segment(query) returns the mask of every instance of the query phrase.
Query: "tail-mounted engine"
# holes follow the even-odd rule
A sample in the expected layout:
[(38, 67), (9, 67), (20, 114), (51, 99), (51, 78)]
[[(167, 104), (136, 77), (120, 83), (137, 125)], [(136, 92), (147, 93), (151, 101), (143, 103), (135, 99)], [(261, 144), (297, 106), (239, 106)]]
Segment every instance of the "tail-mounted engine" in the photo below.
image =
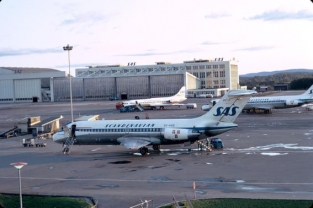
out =
[(199, 137), (200, 133), (198, 132), (196, 132), (190, 129), (181, 129), (169, 128), (165, 128), (164, 131), (164, 138), (170, 140), (186, 140), (197, 139)]
[(168, 101), (171, 103), (176, 103), (180, 102), (180, 99), (172, 99)]
[(286, 100), (286, 105), (291, 106), (297, 106), (299, 104), (298, 100), (294, 99), (290, 99), (292, 100)]

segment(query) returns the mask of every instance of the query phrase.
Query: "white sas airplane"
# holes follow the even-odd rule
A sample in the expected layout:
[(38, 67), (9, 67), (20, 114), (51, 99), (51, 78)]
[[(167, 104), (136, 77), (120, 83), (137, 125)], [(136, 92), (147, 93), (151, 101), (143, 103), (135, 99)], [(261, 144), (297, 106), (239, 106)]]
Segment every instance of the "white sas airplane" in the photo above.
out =
[(136, 106), (140, 105), (142, 107), (150, 107), (153, 109), (154, 109), (158, 107), (162, 109), (164, 109), (165, 106), (183, 106), (183, 104), (179, 104), (187, 99), (185, 95), (186, 92), (185, 87), (184, 85), (179, 91), (178, 93), (170, 97), (161, 97), (157, 98), (141, 99), (124, 101), (122, 104), (123, 107), (132, 106)]
[[(298, 95), (280, 96), (255, 97), (251, 97), (247, 103), (244, 107), (243, 110), (259, 110), (257, 109), (265, 110), (265, 113), (270, 113), (271, 109), (279, 109), (296, 107), (313, 102), (313, 84), (307, 91), (302, 94)], [(206, 105), (202, 106), (202, 110), (210, 110), (210, 108), (214, 105), (211, 103)], [(218, 99), (217, 99), (210, 101), (218, 101)]]
[(69, 152), (69, 149), (73, 144), (78, 145), (122, 145), (129, 149), (137, 149), (142, 155), (146, 155), (148, 151), (147, 145), (152, 145), (154, 150), (159, 150), (161, 145), (165, 145), (186, 143), (190, 143), (226, 132), (238, 126), (234, 121), (240, 113), (252, 94), (256, 94), (256, 91), (250, 90), (232, 90), (225, 94), (215, 106), (210, 111), (199, 117), (187, 119), (157, 119), (135, 120), (106, 120), (84, 121), (77, 121), (69, 124), (60, 131), (53, 135), (53, 142), (62, 143), (67, 148), (64, 152)]

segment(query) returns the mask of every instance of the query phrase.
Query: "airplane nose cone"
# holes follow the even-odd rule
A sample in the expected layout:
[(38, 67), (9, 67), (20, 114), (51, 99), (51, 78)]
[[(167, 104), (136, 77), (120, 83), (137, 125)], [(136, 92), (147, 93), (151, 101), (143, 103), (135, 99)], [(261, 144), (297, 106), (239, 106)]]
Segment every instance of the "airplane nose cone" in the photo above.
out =
[(60, 140), (62, 140), (66, 137), (64, 137), (64, 133), (62, 132), (59, 132), (55, 133), (52, 137), (53, 141), (59, 143), (63, 142)]

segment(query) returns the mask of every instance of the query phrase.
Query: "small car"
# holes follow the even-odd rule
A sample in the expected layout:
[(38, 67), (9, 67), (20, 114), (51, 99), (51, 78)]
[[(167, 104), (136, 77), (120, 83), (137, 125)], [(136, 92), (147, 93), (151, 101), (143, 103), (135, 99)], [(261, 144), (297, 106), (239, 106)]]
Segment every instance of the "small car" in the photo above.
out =
[(109, 99), (110, 101), (119, 100), (119, 98), (117, 97), (110, 97)]
[(135, 108), (131, 107), (123, 107), (120, 109), (120, 113), (129, 112), (135, 112)]

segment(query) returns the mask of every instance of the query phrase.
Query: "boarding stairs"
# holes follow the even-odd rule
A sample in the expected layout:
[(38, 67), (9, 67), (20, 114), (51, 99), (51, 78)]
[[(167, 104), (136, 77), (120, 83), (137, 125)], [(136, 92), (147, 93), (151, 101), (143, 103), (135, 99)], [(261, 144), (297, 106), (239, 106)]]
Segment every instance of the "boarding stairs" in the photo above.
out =
[(140, 111), (142, 112), (146, 110), (139, 104), (136, 104), (136, 108)]
[(15, 126), (14, 127), (4, 132), (0, 133), (0, 137), (3, 137), (8, 138), (12, 136), (17, 136), (17, 132), (18, 128), (19, 127)]
[(66, 136), (67, 138), (64, 144), (63, 145), (63, 153), (65, 154), (69, 154), (72, 147), (75, 141), (75, 134), (71, 133), (71, 132), (67, 127), (66, 125), (64, 128), (65, 137)]
[(211, 145), (209, 143), (205, 143), (204, 141), (199, 140), (197, 141), (198, 145), (198, 146), (201, 150), (204, 149), (208, 151), (212, 151)]

